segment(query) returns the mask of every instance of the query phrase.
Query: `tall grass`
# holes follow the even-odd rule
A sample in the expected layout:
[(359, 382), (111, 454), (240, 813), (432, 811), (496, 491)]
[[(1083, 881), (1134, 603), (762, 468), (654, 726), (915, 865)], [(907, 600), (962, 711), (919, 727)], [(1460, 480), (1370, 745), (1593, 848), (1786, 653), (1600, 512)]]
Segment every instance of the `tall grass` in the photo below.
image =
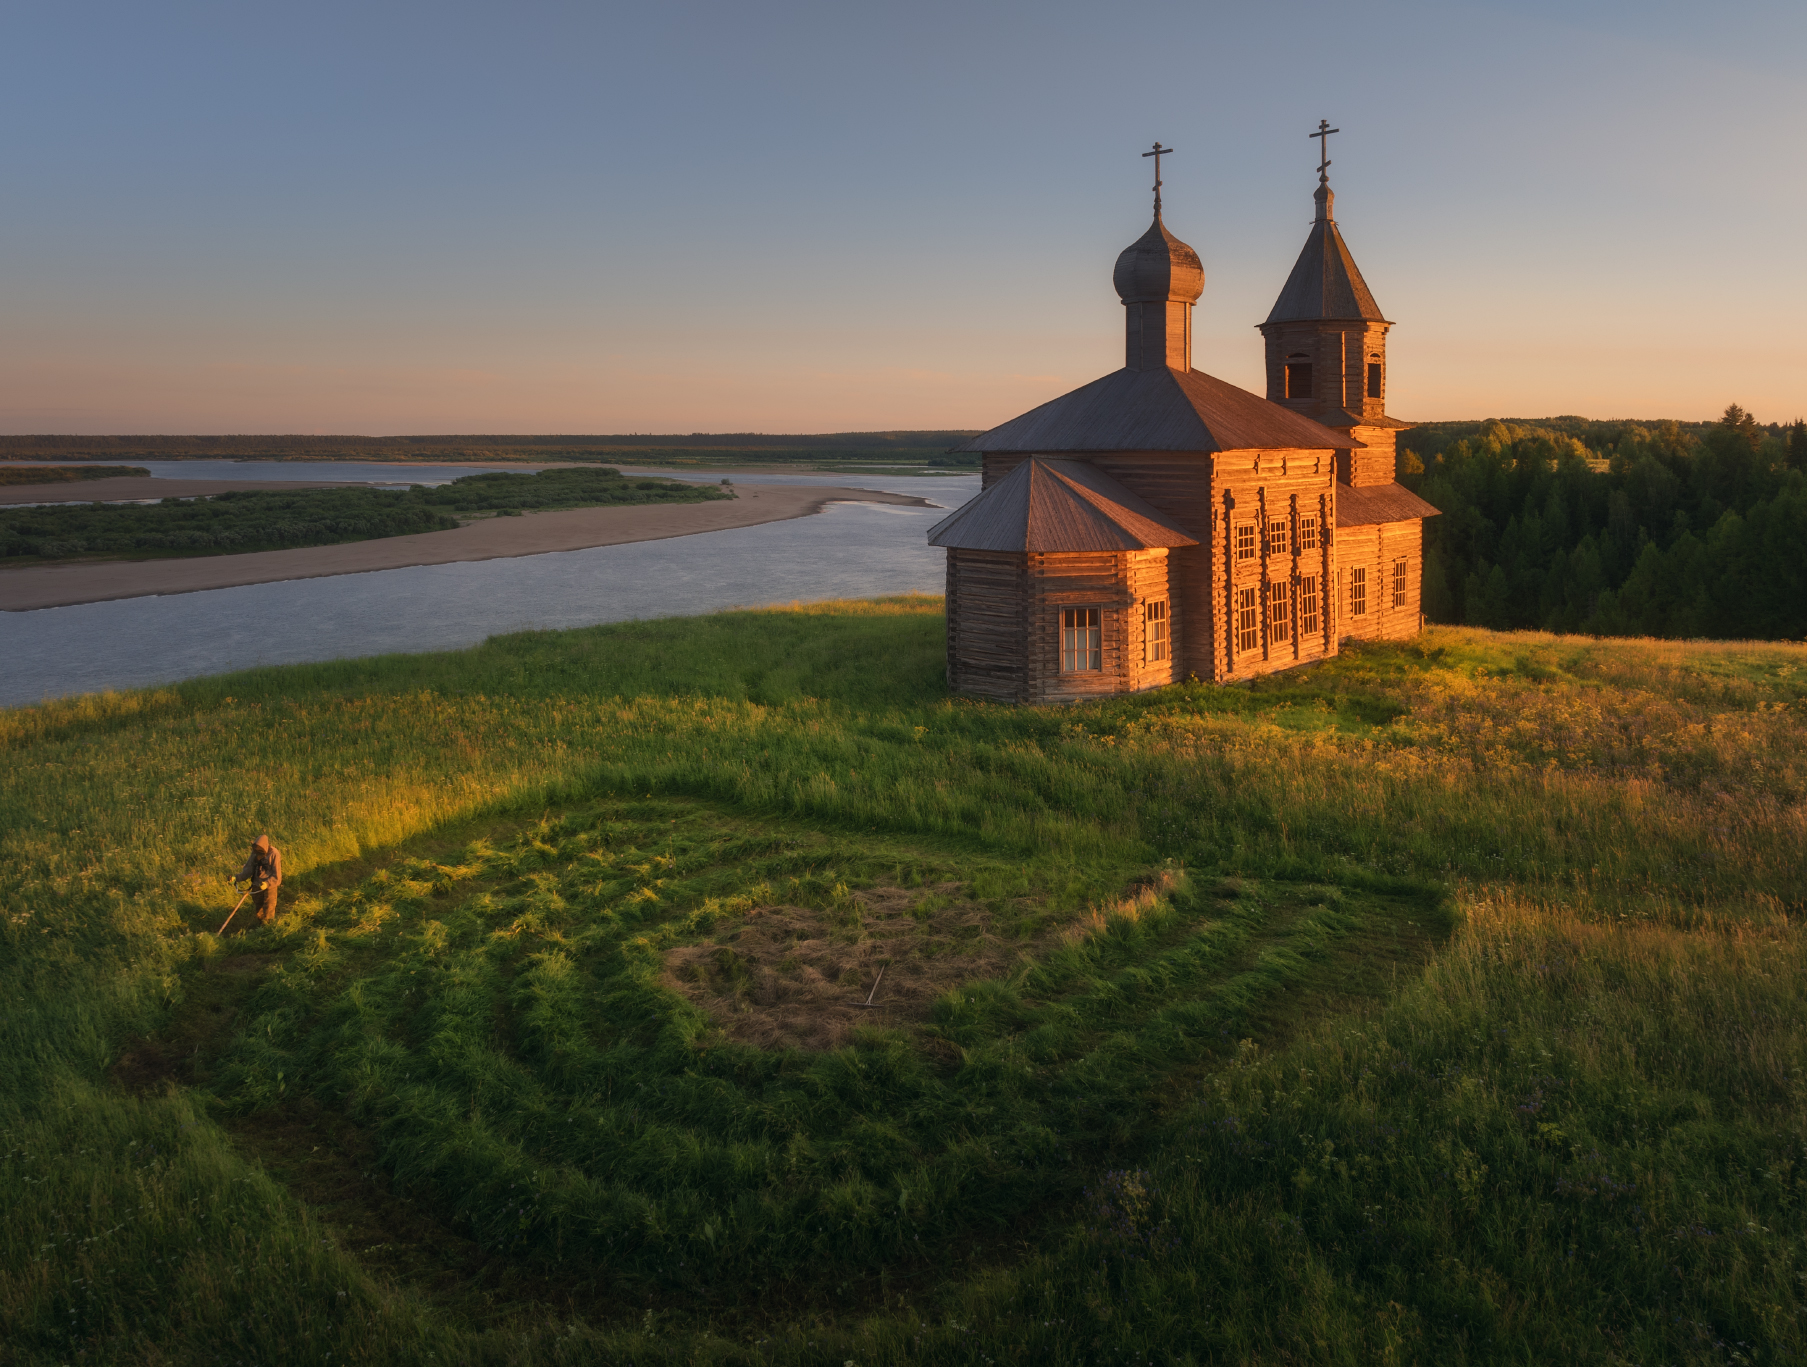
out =
[[(0, 1184), (0, 1327), (26, 1360), (580, 1361), (598, 1356), (814, 1362), (1193, 1355), (1196, 1360), (1785, 1360), (1802, 1355), (1800, 915), (1807, 648), (1606, 641), (1440, 629), (1242, 689), (1187, 686), (1065, 710), (1010, 709), (945, 698), (938, 601), (896, 600), (501, 638), (471, 652), (296, 667), (1, 713)], [(1054, 915), (1080, 911), (1168, 862), (1188, 868), (1197, 903), (1172, 904), (1162, 935), (1050, 985), (1023, 978), (931, 1023), (962, 1055), (950, 1065), (915, 1035), (808, 1059), (706, 1047), (708, 1025), (631, 968), (635, 938), (716, 933), (689, 918), (773, 875), (722, 835), (820, 842), (786, 877), (894, 880), (898, 868), (979, 881)], [(505, 1327), (416, 1284), (386, 1285), (232, 1139), (230, 1105), (342, 1107), (375, 1135), (386, 1171), (525, 1270), (560, 1260), (607, 1285)], [(1135, 977), (1240, 906), (1209, 892), (1241, 878), (1273, 915), (1297, 888), (1412, 900), (1447, 886), (1467, 919), (1429, 969), (1365, 952), (1357, 929), (1240, 1004), (1233, 1038), (1178, 1052), (1154, 1002), (1208, 1005), (1224, 974)], [(823, 1159), (778, 1182), (765, 1104), (824, 1070), (882, 1067), (903, 1127), (852, 1170)], [(108, 1072), (126, 1049), (183, 1021), (205, 973), (248, 951), (282, 965), (194, 1085), (132, 1094)], [(711, 1117), (646, 1116), (671, 1132), (672, 1157), (635, 1173), (610, 1172), (599, 1068), (653, 1069), (674, 1082), (704, 1054), (736, 1074)], [(651, 828), (666, 805), (700, 836), (667, 917), (630, 926), (618, 891), (585, 892), (583, 842), (612, 822)], [(1023, 1149), (932, 1196), (925, 1227), (834, 1203), (1012, 1124), (1005, 1112), (1044, 1126), (1066, 1155), (1051, 1167)], [(264, 828), (288, 854), (293, 934), (216, 945), (225, 874)], [(512, 1165), (572, 1192), (601, 1181), (676, 1216), (624, 1256), (606, 1218), (515, 1209), (512, 1250), (501, 1229)], [(804, 1277), (723, 1340), (694, 1301), (748, 1271)], [(996, 1098), (1004, 1059), (1055, 1042), (999, 1116), (950, 1125), (934, 1098)], [(702, 1252), (736, 1190), (768, 1214), (727, 1253)], [(450, 869), (445, 916), (378, 890), (430, 868)], [(510, 1085), (555, 1116), (594, 1121), (588, 1150), (531, 1126)], [(1092, 1086), (1123, 1123), (1087, 1130), (1061, 1079)], [(857, 1106), (788, 1132), (842, 1143)], [(927, 1262), (893, 1250), (904, 1231), (936, 1246)], [(433, 992), (396, 1003), (430, 960)], [(608, 854), (653, 853), (645, 831)], [(642, 1041), (622, 1027), (658, 1011)]]

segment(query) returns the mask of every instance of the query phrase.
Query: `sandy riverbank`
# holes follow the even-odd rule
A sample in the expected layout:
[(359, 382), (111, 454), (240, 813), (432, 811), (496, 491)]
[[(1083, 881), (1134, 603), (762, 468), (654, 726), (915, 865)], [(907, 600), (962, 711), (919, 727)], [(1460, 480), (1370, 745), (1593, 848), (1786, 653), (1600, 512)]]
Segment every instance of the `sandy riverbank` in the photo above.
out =
[(683, 536), (811, 515), (834, 500), (933, 507), (922, 498), (847, 487), (761, 485), (740, 487), (737, 499), (702, 503), (588, 508), (484, 519), (457, 529), (328, 546), (185, 559), (92, 562), (0, 569), (0, 611), (20, 611), (132, 597), (181, 593), (251, 584), (435, 564), (505, 558)]

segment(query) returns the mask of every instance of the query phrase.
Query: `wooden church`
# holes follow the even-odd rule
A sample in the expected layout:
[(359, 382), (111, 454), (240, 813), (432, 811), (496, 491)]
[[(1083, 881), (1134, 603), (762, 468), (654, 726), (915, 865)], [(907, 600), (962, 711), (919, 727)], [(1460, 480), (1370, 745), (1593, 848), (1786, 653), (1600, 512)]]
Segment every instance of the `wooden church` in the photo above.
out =
[(1113, 282), (1126, 310), (1125, 367), (994, 428), (963, 449), (983, 453), (982, 493), (929, 531), (929, 543), (947, 548), (947, 676), (954, 691), (1014, 701), (1055, 702), (1156, 687), (1189, 677), (1225, 683), (1335, 655), (1344, 639), (1405, 638), (1421, 629), (1422, 521), (1438, 511), (1395, 481), (1396, 420), (1385, 415), (1387, 321), (1381, 314), (1336, 226), (1325, 158), (1320, 159), (1316, 217), (1303, 250), (1264, 324), (1268, 393), (1265, 399), (1191, 368), (1191, 312), (1205, 284), (1199, 257), (1162, 222), (1158, 154), (1154, 222), (1117, 260)]

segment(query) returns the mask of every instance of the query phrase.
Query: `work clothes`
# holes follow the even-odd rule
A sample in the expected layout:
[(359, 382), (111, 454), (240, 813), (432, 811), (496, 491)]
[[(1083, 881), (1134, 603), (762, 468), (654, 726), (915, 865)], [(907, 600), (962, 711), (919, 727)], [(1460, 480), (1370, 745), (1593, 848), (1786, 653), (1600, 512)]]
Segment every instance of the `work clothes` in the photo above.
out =
[(253, 846), (245, 864), (238, 878), (252, 881), (253, 893), (252, 904), (261, 923), (270, 924), (275, 921), (277, 912), (277, 891), (282, 880), (281, 851), (270, 843), (267, 836), (262, 836)]

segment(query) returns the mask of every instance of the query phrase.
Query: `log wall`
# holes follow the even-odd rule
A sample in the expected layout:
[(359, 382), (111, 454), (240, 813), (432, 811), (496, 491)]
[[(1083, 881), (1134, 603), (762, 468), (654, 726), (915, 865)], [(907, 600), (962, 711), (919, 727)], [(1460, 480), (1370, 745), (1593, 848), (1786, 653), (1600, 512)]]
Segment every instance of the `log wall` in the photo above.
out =
[(1024, 555), (952, 549), (948, 551), (946, 602), (948, 682), (951, 691), (1019, 702), (1027, 698), (1027, 593)]
[[(1423, 522), (1419, 520), (1343, 528), (1338, 540), (1339, 592), (1343, 614), (1342, 639), (1405, 639), (1418, 634), (1422, 624)], [(1352, 611), (1353, 574), (1355, 567), (1366, 569), (1366, 611), (1358, 616)], [(1402, 603), (1394, 603), (1393, 566), (1402, 560), (1405, 566), (1405, 590)]]

